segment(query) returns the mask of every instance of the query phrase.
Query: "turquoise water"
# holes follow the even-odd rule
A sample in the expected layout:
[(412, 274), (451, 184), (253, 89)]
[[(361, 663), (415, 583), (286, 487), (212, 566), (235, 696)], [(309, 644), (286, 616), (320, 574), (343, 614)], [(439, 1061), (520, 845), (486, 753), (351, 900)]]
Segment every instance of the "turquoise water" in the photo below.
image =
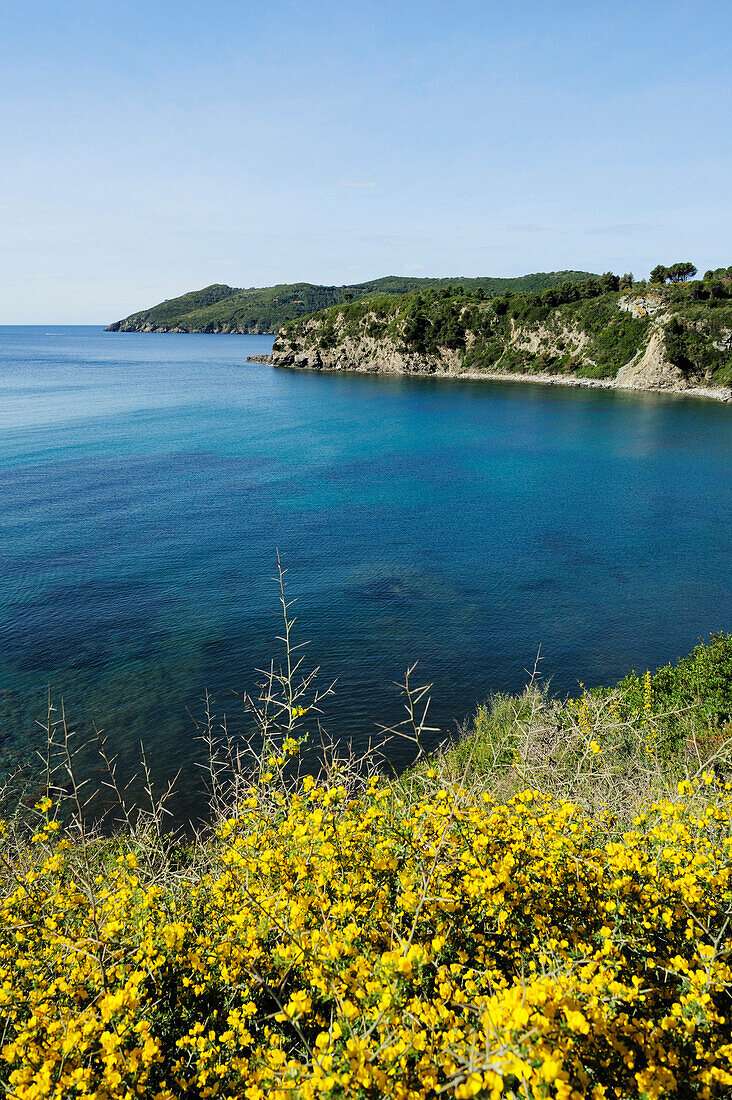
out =
[(268, 662), (277, 628), (274, 566), (279, 547), (297, 603), (298, 631), (324, 682), (339, 678), (323, 719), (331, 733), (364, 743), (380, 723), (400, 717), (400, 702), (392, 683), (416, 659), (421, 677), (433, 682), (433, 718), (447, 733), (490, 692), (521, 689), (541, 645), (543, 674), (560, 693), (680, 657), (709, 631), (732, 628), (732, 408), (711, 401), (536, 385), (302, 373), (246, 363), (246, 355), (267, 352), (271, 338), (105, 333), (96, 328), (0, 328), (0, 765), (27, 759), (36, 743), (48, 685), (83, 730), (94, 718), (128, 760), (143, 737), (160, 778), (183, 768), (182, 798), (193, 798), (190, 762), (197, 751), (189, 709), (197, 713), (205, 687), (234, 724), (242, 721), (233, 692), (253, 685), (253, 670)]

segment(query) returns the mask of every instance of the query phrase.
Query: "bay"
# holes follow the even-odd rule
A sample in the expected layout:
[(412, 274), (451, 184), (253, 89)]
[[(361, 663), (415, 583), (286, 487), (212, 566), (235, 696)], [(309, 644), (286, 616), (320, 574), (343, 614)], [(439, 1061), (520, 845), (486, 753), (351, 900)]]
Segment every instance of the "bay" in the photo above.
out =
[[(95, 719), (127, 762), (134, 760), (143, 739), (159, 782), (181, 769), (181, 800), (190, 809), (195, 803), (196, 732), (189, 711), (199, 715), (204, 688), (233, 724), (244, 722), (233, 692), (253, 687), (255, 668), (268, 664), (279, 627), (274, 572), (279, 548), (310, 664), (321, 666), (320, 683), (339, 680), (322, 719), (332, 735), (363, 746), (379, 724), (402, 717), (395, 681), (418, 659), (417, 679), (433, 683), (431, 715), (445, 737), (490, 693), (521, 690), (541, 645), (540, 673), (560, 695), (679, 658), (711, 631), (732, 628), (732, 408), (719, 403), (671, 396), (525, 384), (285, 371), (245, 360), (270, 349), (271, 337), (104, 333), (97, 327), (0, 327), (0, 769), (33, 757), (48, 688), (83, 732)], [(407, 746), (393, 745), (394, 766), (407, 762)]]

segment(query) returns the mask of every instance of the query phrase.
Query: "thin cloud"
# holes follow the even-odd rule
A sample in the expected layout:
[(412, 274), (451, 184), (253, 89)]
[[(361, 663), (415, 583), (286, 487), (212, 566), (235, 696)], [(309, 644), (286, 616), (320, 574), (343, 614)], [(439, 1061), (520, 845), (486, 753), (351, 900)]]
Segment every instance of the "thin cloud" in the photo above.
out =
[(375, 182), (370, 181), (350, 180), (337, 180), (337, 186), (346, 188), (367, 189), (372, 189), (376, 186)]

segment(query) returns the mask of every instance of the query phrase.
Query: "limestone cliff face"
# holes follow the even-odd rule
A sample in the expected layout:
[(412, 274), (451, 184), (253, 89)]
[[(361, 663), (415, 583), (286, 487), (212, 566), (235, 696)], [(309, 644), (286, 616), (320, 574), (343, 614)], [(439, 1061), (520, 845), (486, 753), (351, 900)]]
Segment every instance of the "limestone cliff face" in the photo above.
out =
[(341, 317), (335, 319), (332, 334), (325, 343), (321, 338), (322, 321), (318, 314), (299, 324), (297, 334), (287, 334), (283, 328), (277, 335), (272, 350), (272, 362), (276, 365), (335, 371), (350, 371), (423, 374), (453, 372), (458, 374), (465, 352), (444, 348), (425, 354), (407, 350), (401, 340), (391, 333), (383, 333), (378, 336), (368, 334), (368, 325), (355, 336), (346, 331), (346, 326)]
[(659, 329), (651, 332), (647, 343), (642, 352), (620, 368), (615, 379), (618, 388), (659, 390), (664, 389), (679, 391), (690, 387), (695, 383), (690, 379), (686, 378), (681, 369), (670, 362), (667, 355), (663, 333)]
[(588, 334), (580, 328), (560, 322), (552, 326), (544, 324), (520, 326), (511, 321), (509, 339), (511, 346), (518, 351), (525, 352), (532, 356), (542, 355), (556, 357), (568, 352), (578, 363), (591, 364), (591, 358), (584, 354), (590, 342)]

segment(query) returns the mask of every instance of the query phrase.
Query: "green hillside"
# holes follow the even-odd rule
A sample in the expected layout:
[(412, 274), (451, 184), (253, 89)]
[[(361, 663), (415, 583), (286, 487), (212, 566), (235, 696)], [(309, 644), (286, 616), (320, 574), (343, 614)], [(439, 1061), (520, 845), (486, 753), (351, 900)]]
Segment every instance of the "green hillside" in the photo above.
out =
[(589, 273), (577, 271), (546, 272), (514, 278), (487, 277), (471, 278), (425, 278), (393, 276), (346, 286), (324, 286), (308, 283), (282, 284), (271, 287), (242, 289), (216, 284), (163, 302), (149, 309), (138, 312), (108, 326), (108, 331), (133, 331), (225, 333), (274, 333), (285, 323), (331, 306), (379, 295), (396, 295), (430, 289), (461, 287), (467, 292), (483, 291), (487, 296), (521, 292), (534, 294), (568, 281), (575, 282), (586, 279)]
[(511, 289), (490, 298), (481, 286), (429, 287), (401, 295), (374, 295), (367, 300), (342, 304), (282, 326), (273, 345), (272, 360), (276, 365), (326, 369), (458, 374), (462, 373), (547, 374), (613, 382), (625, 388), (677, 389), (732, 386), (732, 267), (693, 282), (647, 284), (609, 273), (579, 281), (565, 280), (538, 293)]

